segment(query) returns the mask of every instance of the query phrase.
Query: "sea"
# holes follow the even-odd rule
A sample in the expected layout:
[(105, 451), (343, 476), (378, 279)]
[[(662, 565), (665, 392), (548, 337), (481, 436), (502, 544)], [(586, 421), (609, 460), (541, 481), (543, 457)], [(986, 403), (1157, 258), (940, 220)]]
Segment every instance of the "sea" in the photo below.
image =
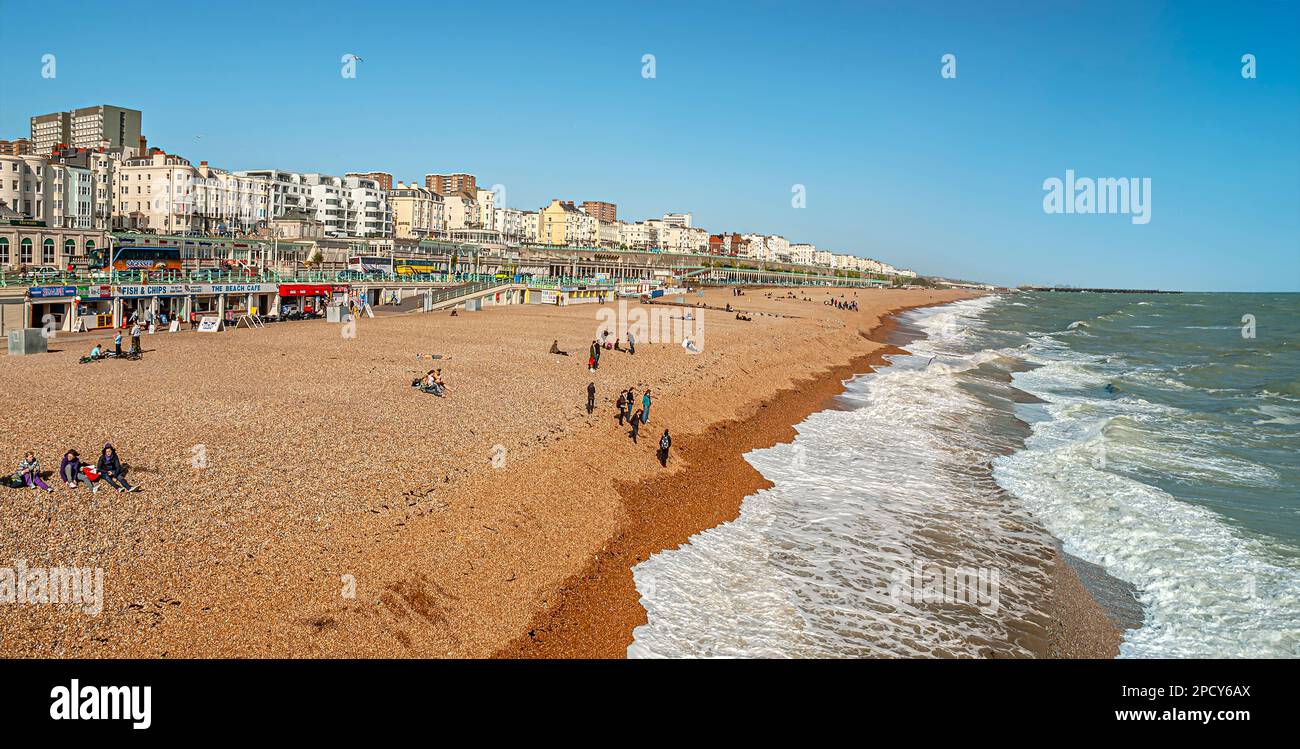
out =
[(1122, 632), (1121, 658), (1300, 657), (1300, 295), (1292, 294), (1024, 292), (989, 296), (902, 313), (894, 334), (906, 353), (890, 357), (890, 365), (852, 379), (832, 407), (807, 417), (793, 442), (751, 452), (744, 457), (773, 485), (744, 499), (738, 519), (698, 534), (682, 547), (654, 555), (632, 570), (649, 622), (635, 630), (629, 657), (1030, 657), (1047, 655), (1052, 558), (1065, 558)]

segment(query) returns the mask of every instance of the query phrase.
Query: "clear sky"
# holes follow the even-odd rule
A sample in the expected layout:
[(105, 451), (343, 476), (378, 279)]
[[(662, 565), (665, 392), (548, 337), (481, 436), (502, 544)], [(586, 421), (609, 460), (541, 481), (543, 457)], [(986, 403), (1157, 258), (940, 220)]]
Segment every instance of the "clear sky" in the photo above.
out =
[[(43, 4), (0, 0), (4, 71), (0, 78), (0, 139), (27, 136), (30, 115), (102, 103), (142, 109), (149, 144), (227, 169), (275, 168), (331, 173), (382, 170), (410, 182), (429, 172), (470, 171), (484, 187), (502, 184), (511, 207), (535, 209), (554, 198), (610, 200), (628, 221), (688, 210), (708, 230), (774, 233), (829, 249), (876, 257), (924, 273), (998, 282), (1225, 290), (1300, 290), (1300, 13), (1296, 3), (1100, 2), (1050, 3), (606, 2), (364, 3), (360, 2), (78, 3)], [(1069, 169), (1081, 176), (1151, 178), (1151, 222), (1137, 226), (1125, 215), (1045, 214), (1043, 181)], [(353, 80), (341, 76), (341, 56), (362, 57)], [(957, 78), (940, 77), (944, 54), (957, 56)], [(41, 55), (56, 55), (56, 78), (42, 78)], [(1256, 79), (1242, 78), (1242, 55), (1256, 55)], [(806, 208), (791, 207), (792, 186), (805, 186)], [(655, 78), (642, 77), (644, 54), (655, 55)]]

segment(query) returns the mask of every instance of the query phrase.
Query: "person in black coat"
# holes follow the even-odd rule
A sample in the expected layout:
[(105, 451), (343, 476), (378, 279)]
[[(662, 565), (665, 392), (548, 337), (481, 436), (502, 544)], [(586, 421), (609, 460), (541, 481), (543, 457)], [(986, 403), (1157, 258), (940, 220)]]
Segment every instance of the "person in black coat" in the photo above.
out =
[(589, 382), (587, 389), (587, 412), (589, 415), (593, 413), (595, 406), (596, 387), (595, 387), (594, 382)]
[(669, 434), (669, 430), (665, 429), (659, 442), (659, 447), (658, 456), (662, 466), (666, 467), (669, 452), (671, 445), (671, 438)]
[(111, 443), (106, 443), (102, 449), (96, 465), (96, 472), (106, 481), (120, 492), (131, 492), (138, 491), (138, 487), (132, 487), (123, 476), (124, 470), (121, 462)]

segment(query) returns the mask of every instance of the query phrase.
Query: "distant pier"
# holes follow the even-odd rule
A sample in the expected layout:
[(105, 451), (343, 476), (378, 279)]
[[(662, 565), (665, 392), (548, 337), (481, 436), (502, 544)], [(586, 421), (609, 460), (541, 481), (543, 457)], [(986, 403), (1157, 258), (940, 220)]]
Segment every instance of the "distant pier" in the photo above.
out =
[(1102, 288), (1074, 288), (1040, 287), (1033, 286), (1029, 287), (1018, 287), (1020, 291), (1062, 292), (1083, 293), (1081, 292), (1096, 293), (1133, 294), (1180, 294), (1184, 292), (1179, 291), (1148, 289), (1124, 289)]

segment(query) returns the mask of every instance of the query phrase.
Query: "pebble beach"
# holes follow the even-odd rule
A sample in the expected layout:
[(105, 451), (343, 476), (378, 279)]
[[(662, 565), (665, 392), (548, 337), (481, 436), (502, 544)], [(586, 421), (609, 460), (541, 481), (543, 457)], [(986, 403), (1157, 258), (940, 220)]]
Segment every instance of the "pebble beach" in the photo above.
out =
[[(836, 396), (843, 379), (884, 362), (883, 332), (893, 311), (968, 298), (961, 290), (748, 289), (740, 298), (723, 289), (683, 297), (705, 332), (699, 354), (687, 353), (677, 341), (637, 341), (635, 354), (605, 350), (595, 373), (587, 368), (587, 348), (602, 326), (633, 309), (678, 317), (689, 308), (662, 304), (488, 307), (479, 312), (409, 314), (360, 319), (352, 337), (325, 321), (282, 322), (259, 330), (145, 335), (143, 360), (79, 364), (82, 342), (52, 340), (49, 355), (0, 358), (0, 407), (6, 415), (0, 459), (16, 464), (31, 449), (50, 472), (70, 447), (91, 461), (105, 442), (114, 443), (140, 493), (73, 491), (51, 479), (56, 491), (0, 490), (0, 565), (103, 567), (105, 607), (97, 617), (62, 605), (0, 605), (0, 649), (8, 657), (622, 657), (643, 615), (629, 569), (643, 558), (735, 516), (741, 500), (764, 483), (741, 454), (789, 437), (792, 425)], [(1040, 655), (1102, 658), (1113, 655), (1120, 633), (1061, 563)], [(613, 400), (628, 388), (652, 391), (654, 406), (636, 445), (617, 423)], [(441, 367), (450, 391), (442, 398), (419, 392), (410, 383), (433, 367)], [(668, 427), (675, 438), (667, 469), (655, 459), (658, 437)], [(858, 312), (825, 306), (828, 292), (859, 303)], [(596, 410), (586, 413), (587, 385), (596, 383)], [(570, 355), (548, 354), (552, 340)], [(753, 318), (738, 321), (727, 303)]]

